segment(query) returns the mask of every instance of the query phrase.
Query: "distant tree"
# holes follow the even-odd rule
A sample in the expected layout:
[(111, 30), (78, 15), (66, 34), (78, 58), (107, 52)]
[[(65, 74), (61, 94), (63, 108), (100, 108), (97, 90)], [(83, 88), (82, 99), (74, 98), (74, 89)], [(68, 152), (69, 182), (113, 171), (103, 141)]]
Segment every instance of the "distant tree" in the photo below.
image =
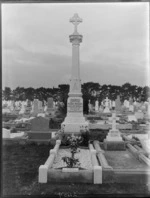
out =
[(60, 84), (62, 85), (58, 85), (59, 90), (57, 95), (60, 101), (64, 103), (64, 106), (62, 110), (65, 115), (67, 112), (67, 102), (69, 90), (69, 85), (67, 84)]
[(25, 90), (25, 98), (32, 101), (34, 100), (34, 97), (35, 89), (31, 87), (27, 88)]
[(25, 89), (26, 90), (24, 87), (17, 87), (17, 88), (13, 90), (13, 98), (16, 100), (21, 100), (22, 101), (26, 99)]
[(12, 92), (10, 87), (5, 87), (4, 91), (3, 92), (3, 96), (4, 100), (11, 100), (11, 97), (12, 95), (11, 96)]

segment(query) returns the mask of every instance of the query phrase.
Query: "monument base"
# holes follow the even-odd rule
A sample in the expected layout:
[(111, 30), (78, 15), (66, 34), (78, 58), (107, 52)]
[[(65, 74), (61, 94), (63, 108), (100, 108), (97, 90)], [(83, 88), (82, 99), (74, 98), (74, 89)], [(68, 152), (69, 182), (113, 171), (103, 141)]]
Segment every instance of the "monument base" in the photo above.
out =
[(67, 115), (67, 116), (64, 121), (61, 125), (61, 129), (66, 133), (80, 133), (81, 130), (85, 130), (88, 129), (89, 124), (85, 119), (85, 118), (77, 113), (75, 114), (74, 112), (74, 115), (72, 115), (73, 113), (70, 115), (71, 114)]
[(108, 107), (105, 107), (104, 111), (102, 112), (105, 113), (111, 113)]
[(121, 151), (126, 150), (125, 142), (123, 141), (108, 141), (105, 139), (103, 143), (104, 147), (105, 150), (112, 151)]
[(118, 129), (114, 129), (116, 130), (109, 130), (109, 132), (106, 138), (107, 141), (122, 141), (122, 136), (121, 138), (120, 133)]
[(123, 141), (121, 135), (120, 137), (120, 133), (118, 129), (111, 129), (108, 134), (105, 140), (104, 141), (104, 146), (105, 150), (125, 150), (125, 142)]
[[(66, 133), (80, 133), (81, 129), (83, 131), (86, 131), (88, 129), (89, 123), (88, 123), (83, 115), (83, 100), (81, 96), (73, 96), (72, 97), (73, 93), (70, 93), (71, 97), (70, 95), (67, 102), (67, 116), (64, 121), (61, 125), (61, 129)], [(75, 95), (79, 95), (82, 93), (78, 92), (80, 93), (75, 93)]]

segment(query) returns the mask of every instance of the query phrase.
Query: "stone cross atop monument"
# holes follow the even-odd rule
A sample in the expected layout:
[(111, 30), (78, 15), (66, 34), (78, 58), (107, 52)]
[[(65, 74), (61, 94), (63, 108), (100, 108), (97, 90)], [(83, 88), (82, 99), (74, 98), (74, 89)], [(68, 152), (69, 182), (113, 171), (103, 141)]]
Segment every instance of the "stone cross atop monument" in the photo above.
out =
[(77, 29), (77, 25), (79, 25), (82, 21), (82, 20), (78, 15), (76, 12), (74, 15), (70, 20), (71, 24), (72, 22), (74, 26), (74, 34), (78, 34)]

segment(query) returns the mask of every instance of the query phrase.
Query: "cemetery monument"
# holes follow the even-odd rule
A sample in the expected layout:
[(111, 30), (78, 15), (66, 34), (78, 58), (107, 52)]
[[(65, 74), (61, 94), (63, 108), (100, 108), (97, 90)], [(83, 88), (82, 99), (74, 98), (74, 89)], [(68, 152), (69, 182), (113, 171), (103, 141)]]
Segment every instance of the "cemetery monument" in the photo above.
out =
[(64, 121), (61, 125), (61, 128), (65, 131), (63, 132), (72, 133), (79, 133), (80, 131), (85, 129), (88, 128), (88, 123), (83, 115), (83, 102), (81, 90), (80, 68), (79, 55), (79, 46), (82, 41), (82, 37), (84, 37), (78, 33), (77, 30), (77, 25), (83, 21), (81, 20), (83, 19), (79, 18), (78, 14), (74, 14), (74, 15), (70, 20), (71, 24), (72, 22), (74, 26), (74, 31), (72, 35), (69, 36), (70, 40), (70, 41), (72, 44), (72, 71), (71, 75), (70, 86), (69, 97), (67, 101), (67, 116)]

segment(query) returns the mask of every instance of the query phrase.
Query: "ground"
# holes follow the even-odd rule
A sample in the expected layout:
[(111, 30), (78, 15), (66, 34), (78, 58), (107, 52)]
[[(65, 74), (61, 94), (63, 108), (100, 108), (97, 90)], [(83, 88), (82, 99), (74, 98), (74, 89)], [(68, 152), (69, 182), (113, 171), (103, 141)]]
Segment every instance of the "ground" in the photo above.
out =
[(119, 196), (127, 194), (129, 195), (133, 194), (136, 196), (149, 196), (150, 192), (148, 186), (144, 185), (134, 184), (104, 184), (100, 185), (86, 184), (77, 184), (69, 183), (63, 184), (58, 182), (57, 184), (38, 184), (38, 169), (41, 164), (44, 164), (49, 154), (49, 150), (53, 147), (46, 145), (34, 145), (36, 144), (21, 145), (16, 142), (11, 145), (3, 145), (3, 154), (2, 158), (3, 166), (3, 194), (6, 195), (21, 195), (19, 196), (26, 195), (57, 195), (57, 197), (80, 197), (94, 195), (94, 198), (96, 195), (103, 194), (107, 195), (118, 194), (115, 196)]

